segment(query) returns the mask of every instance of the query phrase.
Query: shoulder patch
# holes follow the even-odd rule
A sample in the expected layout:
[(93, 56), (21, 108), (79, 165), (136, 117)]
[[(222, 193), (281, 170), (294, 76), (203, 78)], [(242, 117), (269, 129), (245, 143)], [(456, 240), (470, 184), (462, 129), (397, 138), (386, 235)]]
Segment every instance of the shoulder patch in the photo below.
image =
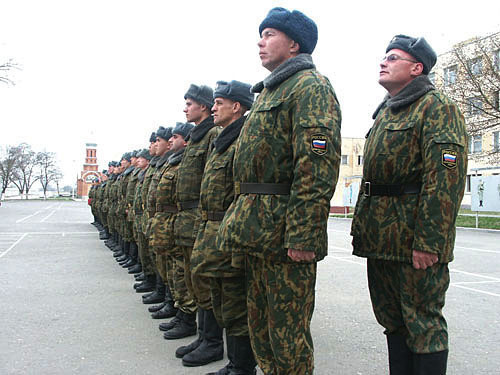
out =
[(457, 167), (457, 152), (453, 150), (444, 149), (446, 150), (442, 150), (442, 157), (441, 164), (445, 167), (449, 169), (453, 169)]
[(311, 151), (316, 154), (319, 155), (324, 155), (327, 151), (327, 138), (325, 135), (321, 134), (313, 134), (311, 137)]

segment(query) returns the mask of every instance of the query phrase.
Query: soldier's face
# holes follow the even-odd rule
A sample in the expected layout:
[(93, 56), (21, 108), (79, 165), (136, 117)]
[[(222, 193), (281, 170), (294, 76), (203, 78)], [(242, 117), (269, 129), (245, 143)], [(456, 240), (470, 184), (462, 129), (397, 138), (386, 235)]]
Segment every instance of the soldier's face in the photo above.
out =
[(276, 29), (270, 28), (265, 28), (262, 32), (260, 41), (258, 42), (259, 52), (259, 56), (261, 60), (262, 66), (272, 72), (277, 67), (288, 59), (294, 56), (298, 49), (298, 45), (284, 33)]
[(149, 152), (151, 156), (155, 156), (157, 151), (157, 146), (156, 142), (150, 142), (149, 148)]
[(126, 159), (122, 159), (121, 162), (121, 166), (123, 169), (123, 170), (128, 168), (129, 167), (131, 163), (127, 160)]
[(170, 150), (170, 142), (162, 138), (158, 137), (157, 140), (157, 155), (161, 155), (160, 156), (164, 154)]
[(143, 169), (147, 167), (149, 163), (149, 161), (143, 157), (139, 157), (138, 159), (137, 157), (137, 166), (138, 168)]
[(212, 110), (214, 122), (216, 125), (224, 127), (228, 125), (233, 121), (233, 117), (235, 113), (235, 109), (236, 103), (230, 99), (224, 98), (216, 98), (213, 105)]
[(136, 157), (132, 157), (131, 160), (131, 165), (136, 166), (137, 166), (137, 159)]
[(413, 62), (408, 60), (414, 60), (414, 57), (402, 50), (397, 49), (393, 49), (388, 52), (386, 56), (395, 55), (404, 59), (400, 59), (389, 61), (385, 58), (380, 64), (379, 80), (379, 84), (387, 90), (391, 96), (395, 95), (421, 73), (422, 64)]
[(204, 106), (189, 98), (187, 98), (186, 100), (185, 98), (185, 103), (184, 114), (185, 112), (187, 122), (192, 122), (197, 123), (200, 121), (203, 116), (203, 110)]
[(186, 146), (186, 144), (187, 144), (182, 136), (178, 134), (174, 134), (170, 139), (169, 141), (171, 145), (171, 150), (175, 152), (179, 151), (180, 150)]

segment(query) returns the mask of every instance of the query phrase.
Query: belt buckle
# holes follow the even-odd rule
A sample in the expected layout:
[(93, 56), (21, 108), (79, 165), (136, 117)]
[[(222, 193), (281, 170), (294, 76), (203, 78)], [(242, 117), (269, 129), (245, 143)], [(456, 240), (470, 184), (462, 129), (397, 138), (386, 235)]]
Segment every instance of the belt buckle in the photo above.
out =
[(371, 196), (371, 183), (369, 182), (365, 182), (364, 185), (364, 193), (363, 191), (364, 196), (368, 197)]

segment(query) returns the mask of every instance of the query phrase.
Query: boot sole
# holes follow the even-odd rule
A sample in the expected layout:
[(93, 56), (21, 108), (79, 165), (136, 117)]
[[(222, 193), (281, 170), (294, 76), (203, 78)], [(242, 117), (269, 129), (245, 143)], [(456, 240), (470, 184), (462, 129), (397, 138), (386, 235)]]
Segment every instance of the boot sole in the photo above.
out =
[(196, 367), (203, 366), (210, 363), (222, 360), (223, 359), (223, 355), (219, 355), (221, 356), (217, 356), (216, 358), (201, 362), (188, 362), (183, 359), (182, 362), (183, 366), (188, 367)]

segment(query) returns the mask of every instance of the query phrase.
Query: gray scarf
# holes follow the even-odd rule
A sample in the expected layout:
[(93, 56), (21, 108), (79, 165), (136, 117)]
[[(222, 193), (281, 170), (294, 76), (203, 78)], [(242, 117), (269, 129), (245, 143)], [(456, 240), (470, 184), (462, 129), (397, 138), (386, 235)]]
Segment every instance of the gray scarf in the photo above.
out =
[(222, 154), (238, 137), (240, 133), (246, 117), (243, 116), (238, 119), (226, 127), (213, 142), (213, 144), (219, 154)]
[(145, 169), (140, 171), (138, 175), (138, 181), (141, 183), (143, 183), (147, 169), (146, 167)]
[(301, 53), (301, 54), (287, 60), (276, 68), (271, 74), (267, 77), (263, 81), (256, 84), (252, 87), (251, 92), (255, 93), (259, 93), (265, 88), (272, 89), (276, 87), (284, 81), (299, 71), (307, 69), (315, 69), (315, 65), (313, 64), (312, 57), (310, 54)]
[(204, 120), (199, 124), (192, 129), (189, 135), (185, 139), (187, 142), (191, 137), (193, 143), (197, 143), (202, 140), (205, 135), (209, 130), (215, 126), (212, 116), (210, 116)]
[(135, 168), (134, 166), (132, 166), (128, 167), (123, 173), (123, 176), (126, 176), (130, 174)]
[(162, 156), (160, 158), (157, 162), (156, 164), (156, 168), (159, 168), (163, 166), (173, 152), (172, 151), (168, 151)]
[(413, 103), (428, 92), (435, 89), (434, 85), (430, 81), (427, 75), (420, 75), (414, 79), (397, 94), (393, 97), (387, 94), (381, 104), (377, 108), (372, 116), (373, 119), (375, 119), (381, 109), (385, 107), (388, 107), (395, 111), (405, 107)]
[(154, 168), (156, 168), (156, 164), (160, 158), (160, 157), (155, 155), (155, 157), (154, 155), (150, 161), (149, 165)]

